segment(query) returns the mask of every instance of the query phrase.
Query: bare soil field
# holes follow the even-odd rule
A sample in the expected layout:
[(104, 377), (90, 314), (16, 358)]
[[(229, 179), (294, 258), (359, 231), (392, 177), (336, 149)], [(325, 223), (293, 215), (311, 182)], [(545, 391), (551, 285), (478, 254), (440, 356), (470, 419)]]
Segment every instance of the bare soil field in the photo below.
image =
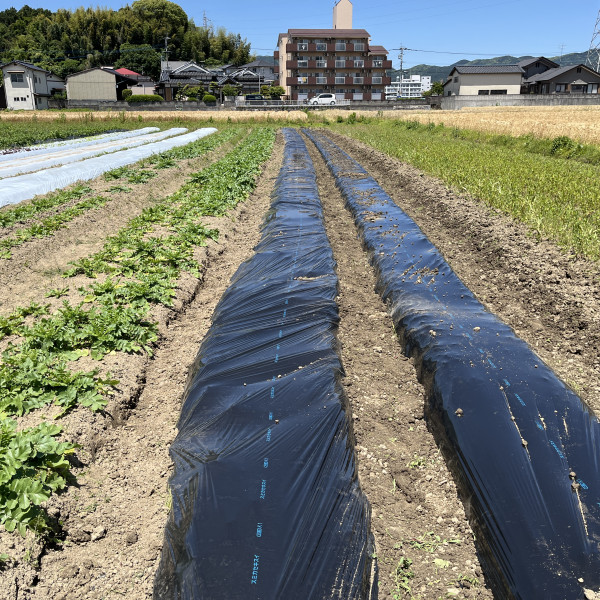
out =
[[(156, 311), (160, 335), (153, 357), (120, 354), (105, 359), (121, 383), (104, 415), (78, 408), (62, 419), (66, 438), (79, 444), (74, 461), (78, 484), (50, 500), (48, 510), (64, 532), (52, 542), (0, 532), (0, 552), (11, 557), (0, 570), (0, 599), (19, 600), (115, 598), (150, 599), (169, 507), (167, 481), (171, 467), (168, 450), (173, 439), (188, 369), (209, 326), (213, 309), (239, 264), (252, 254), (282, 160), (283, 140), (278, 135), (272, 159), (267, 163), (253, 195), (228, 216), (205, 223), (220, 230), (219, 239), (196, 251), (202, 266), (200, 277), (183, 276), (173, 308)], [(346, 374), (343, 382), (351, 404), (361, 484), (372, 506), (372, 525), (378, 558), (380, 598), (435, 600), (442, 598), (492, 598), (479, 564), (476, 547), (463, 504), (425, 418), (424, 395), (411, 361), (402, 355), (387, 309), (375, 292), (375, 277), (330, 174), (314, 147), (308, 143), (317, 173), (328, 233), (338, 265), (341, 352)], [(537, 241), (525, 228), (408, 166), (347, 137), (327, 134), (365, 167), (396, 202), (417, 222), (456, 272), (486, 306), (514, 328), (554, 370), (596, 410), (600, 410), (600, 266), (568, 255), (547, 241)], [(39, 239), (15, 249), (12, 259), (0, 261), (0, 315), (33, 300), (45, 303), (44, 292), (60, 284), (59, 274), (67, 262), (92, 251), (124, 219), (183, 183), (187, 174), (217, 159), (223, 148), (178, 169), (169, 169), (132, 196), (120, 193), (100, 210), (76, 220), (55, 236)]]

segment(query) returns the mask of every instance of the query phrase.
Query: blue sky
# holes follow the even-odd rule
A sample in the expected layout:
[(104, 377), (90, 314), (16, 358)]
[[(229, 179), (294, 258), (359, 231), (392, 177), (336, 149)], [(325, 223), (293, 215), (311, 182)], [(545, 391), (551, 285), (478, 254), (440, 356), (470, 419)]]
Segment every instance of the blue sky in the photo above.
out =
[[(424, 0), (420, 2), (407, 2), (403, 0), (354, 0), (353, 27), (366, 29), (371, 35), (373, 43), (387, 47), (396, 69), (399, 64), (397, 48), (403, 46), (412, 49), (405, 53), (405, 69), (420, 63), (447, 65), (463, 58), (472, 59), (509, 54), (520, 56), (525, 54), (555, 56), (565, 53), (586, 51), (590, 44), (600, 5), (599, 0), (581, 0), (572, 3), (556, 0)], [(299, 2), (227, 0), (202, 4), (195, 0), (176, 1), (197, 25), (202, 24), (204, 15), (217, 27), (225, 27), (228, 31), (239, 33), (249, 41), (257, 54), (271, 54), (276, 46), (278, 34), (290, 28), (331, 28), (334, 0), (303, 0)], [(73, 9), (82, 6), (95, 6), (99, 3), (86, 3), (79, 0), (31, 0), (20, 3), (5, 1), (1, 4), (18, 8), (26, 5), (54, 10), (61, 8)], [(115, 0), (102, 0), (101, 6), (117, 9), (131, 2)]]

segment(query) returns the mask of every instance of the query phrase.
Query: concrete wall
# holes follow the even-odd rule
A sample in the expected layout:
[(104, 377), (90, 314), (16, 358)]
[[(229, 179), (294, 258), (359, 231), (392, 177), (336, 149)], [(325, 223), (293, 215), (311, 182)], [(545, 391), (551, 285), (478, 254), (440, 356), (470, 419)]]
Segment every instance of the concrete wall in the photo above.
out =
[(100, 100), (117, 101), (116, 83), (116, 79), (115, 75), (99, 69), (92, 70), (69, 76), (67, 80), (67, 95), (70, 100)]
[(469, 107), (516, 106), (556, 106), (579, 105), (600, 105), (600, 94), (527, 94), (525, 95), (519, 94), (483, 96), (476, 95), (468, 96), (445, 96), (440, 98), (441, 102), (441, 108), (444, 110), (456, 110)]

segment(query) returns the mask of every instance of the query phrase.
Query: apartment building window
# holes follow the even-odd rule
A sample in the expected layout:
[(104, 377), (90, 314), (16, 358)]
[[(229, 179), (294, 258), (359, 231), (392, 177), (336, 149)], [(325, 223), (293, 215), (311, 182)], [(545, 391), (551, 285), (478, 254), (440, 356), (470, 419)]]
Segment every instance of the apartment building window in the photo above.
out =
[(298, 84), (307, 84), (308, 82), (308, 75), (304, 73), (305, 74), (299, 74), (298, 79)]
[(338, 41), (336, 41), (335, 48), (336, 51), (345, 51), (346, 49), (346, 42), (342, 40)]
[(360, 59), (356, 60), (355, 58), (354, 63), (354, 67), (357, 68), (364, 68), (364, 60)]
[(364, 80), (364, 78), (359, 75), (361, 74), (357, 73), (354, 75), (353, 82), (353, 83), (358, 84), (363, 84)]
[(322, 74), (317, 74), (316, 79), (316, 83), (319, 84), (326, 84), (327, 82), (327, 77)]
[(365, 44), (359, 40), (353, 40), (354, 48), (355, 51), (364, 51), (365, 49)]
[(382, 77), (378, 76), (374, 76), (373, 78), (372, 76), (372, 84), (382, 84)]
[(308, 51), (308, 40), (302, 40), (297, 43), (297, 47), (298, 51)]
[(23, 73), (11, 73), (11, 83), (22, 83), (24, 82), (24, 78)]
[(335, 68), (345, 68), (346, 64), (346, 61), (343, 59), (336, 59), (335, 62)]
[(298, 68), (307, 68), (308, 66), (308, 59), (305, 57), (298, 57)]
[(345, 82), (345, 77), (343, 76), (336, 76), (335, 79), (335, 84), (344, 84)]
[(376, 68), (382, 68), (383, 66), (383, 60), (378, 58), (377, 59), (373, 59), (373, 67)]
[(326, 68), (327, 66), (327, 62), (324, 57), (320, 56), (319, 56), (317, 57), (316, 58), (316, 67), (319, 68)]
[(326, 51), (327, 49), (327, 45), (325, 42), (321, 41), (317, 41), (316, 44), (316, 50), (319, 51)]

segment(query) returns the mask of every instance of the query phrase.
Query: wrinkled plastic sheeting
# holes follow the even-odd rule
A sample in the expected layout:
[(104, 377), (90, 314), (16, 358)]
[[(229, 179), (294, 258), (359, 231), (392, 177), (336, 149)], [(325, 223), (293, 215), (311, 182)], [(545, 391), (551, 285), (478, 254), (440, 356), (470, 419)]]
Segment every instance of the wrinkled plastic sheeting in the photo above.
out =
[[(78, 181), (84, 181), (93, 179), (105, 172), (135, 163), (145, 158), (171, 149), (189, 144), (217, 131), (215, 128), (205, 128), (181, 135), (177, 135), (161, 141), (151, 143), (135, 148), (124, 150), (101, 156), (90, 158), (74, 163), (42, 170), (32, 174), (20, 175), (0, 181), (0, 207), (30, 199), (37, 195), (44, 194), (63, 188)], [(188, 130), (181, 128), (176, 128), (180, 132)]]
[(43, 169), (79, 161), (98, 155), (136, 147), (185, 133), (188, 129), (182, 128), (176, 128), (152, 133), (146, 133), (136, 136), (130, 136), (126, 139), (106, 140), (83, 146), (79, 145), (67, 148), (63, 147), (57, 148), (50, 154), (36, 155), (21, 155), (13, 160), (0, 162), (0, 179), (11, 177), (24, 173), (29, 173)]
[(363, 599), (368, 593), (370, 573), (370, 509), (357, 480), (353, 442), (344, 395), (339, 383), (341, 367), (335, 334), (338, 321), (334, 259), (324, 229), (313, 167), (299, 133), (284, 129), (286, 144), (284, 162), (256, 254), (239, 268), (214, 312), (213, 322), (196, 359), (178, 423), (179, 432), (170, 450), (176, 469), (170, 481), (173, 508), (166, 529), (161, 563), (155, 579), (154, 598), (232, 600), (331, 599)]
[(321, 134), (311, 136), (323, 154), (354, 217), (377, 274), (380, 294), (390, 304), (395, 325), (408, 355), (414, 355), (429, 396), (428, 417), (450, 458), (472, 519), (486, 576), (498, 598), (559, 600), (584, 598), (584, 587), (596, 591), (600, 588), (600, 482), (599, 421), (588, 406), (565, 385), (513, 331), (481, 305), (455, 274), (414, 222), (398, 208), (362, 167)]
[(52, 154), (58, 150), (89, 146), (94, 144), (116, 140), (122, 140), (159, 131), (158, 127), (148, 127), (129, 131), (109, 133), (85, 137), (51, 142), (28, 147), (4, 149), (0, 151), (6, 154), (0, 154), (0, 164), (8, 161), (12, 161), (20, 158)]

